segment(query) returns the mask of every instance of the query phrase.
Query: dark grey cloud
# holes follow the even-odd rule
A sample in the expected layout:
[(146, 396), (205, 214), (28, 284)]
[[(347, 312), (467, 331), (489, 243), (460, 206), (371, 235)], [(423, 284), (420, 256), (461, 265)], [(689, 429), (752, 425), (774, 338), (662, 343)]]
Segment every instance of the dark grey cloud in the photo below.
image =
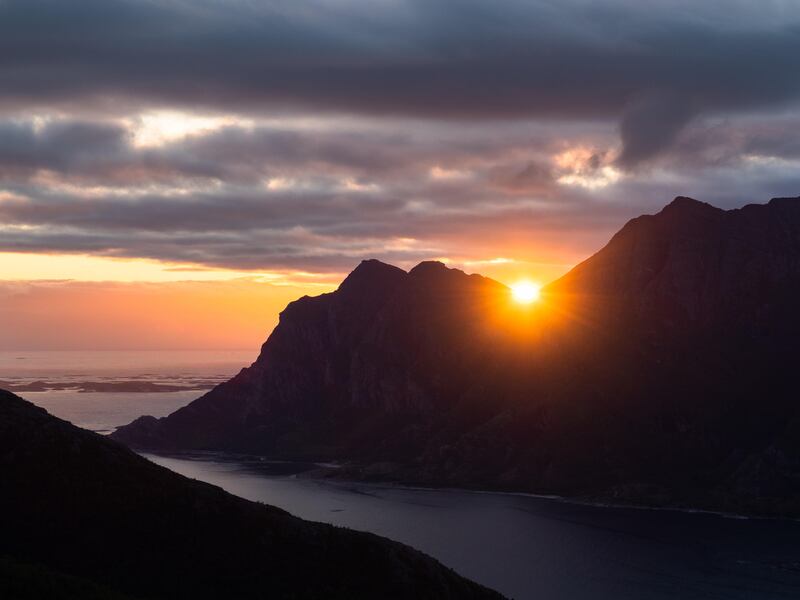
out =
[[(489, 238), (486, 228), (533, 226), (556, 228), (563, 226), (569, 215), (548, 215), (548, 203), (581, 213), (578, 201), (553, 194), (557, 185), (548, 153), (559, 149), (550, 132), (532, 131), (487, 141), (484, 128), (470, 132), (450, 126), (434, 131), (428, 125), (406, 132), (299, 131), (230, 127), (154, 149), (99, 144), (93, 161), (70, 162), (69, 150), (52, 145), (49, 155), (33, 153), (24, 170), (7, 168), (2, 187), (12, 194), (0, 198), (0, 250), (76, 252), (182, 261), (243, 269), (303, 268), (310, 270), (343, 271), (363, 256), (376, 256), (405, 263), (444, 254), (461, 235)], [(174, 173), (166, 191), (141, 186), (141, 177), (121, 181), (119, 172), (138, 172), (146, 162), (154, 170), (143, 177), (146, 184), (158, 173)], [(171, 193), (170, 184), (180, 191), (198, 171), (180, 171), (181, 164), (214, 164), (215, 185), (210, 184), (211, 175), (186, 193)], [(16, 137), (35, 149), (57, 137), (46, 124)], [(596, 222), (597, 214), (573, 219), (572, 227)], [(272, 177), (287, 178), (287, 185), (272, 189), (265, 183)], [(532, 197), (544, 205), (532, 208), (519, 204)], [(71, 129), (61, 122), (57, 130)], [(118, 132), (118, 140), (130, 137)]]
[(556, 128), (508, 131), (500, 134), (492, 129), (466, 130), (462, 127), (437, 127), (426, 124), (417, 127), (385, 130), (356, 127), (293, 129), (277, 126), (229, 126), (155, 147), (135, 147), (131, 130), (119, 124), (110, 123), (57, 121), (41, 124), (30, 121), (0, 121), (0, 182), (17, 182), (35, 177), (43, 172), (54, 172), (64, 179), (88, 185), (135, 185), (173, 182), (177, 184), (193, 179), (223, 181), (229, 184), (257, 185), (273, 177), (304, 177), (330, 184), (337, 176), (350, 178), (357, 182), (427, 176), (431, 166), (495, 164), (510, 154), (526, 154), (524, 167), (514, 166), (519, 172), (498, 174), (498, 181), (509, 177), (518, 186), (547, 178), (547, 168), (530, 161), (533, 155), (540, 161), (544, 153), (556, 150)]
[[(796, 99), (800, 86), (795, 74), (800, 67), (800, 30), (796, 13), (782, 3), (712, 3), (703, 9), (680, 2), (632, 3), (621, 0), (590, 4), (577, 0), (550, 2), (447, 0), (293, 2), (85, 0), (78, 4), (52, 0), (7, 0), (0, 4), (0, 100), (8, 105), (116, 102), (210, 107), (250, 111), (277, 110), (339, 111), (357, 114), (408, 115), (441, 118), (517, 118), (522, 117), (617, 118), (642, 95), (664, 92), (663, 98), (705, 112), (771, 105)], [(674, 116), (680, 111), (664, 106), (657, 112)], [(638, 122), (638, 108), (628, 118)]]
[[(228, 268), (258, 270), (299, 269), (317, 272), (346, 272), (363, 257), (371, 256), (399, 264), (413, 264), (424, 259), (447, 255), (446, 245), (455, 248), (467, 238), (473, 240), (472, 245), (506, 241), (510, 235), (529, 236), (536, 230), (536, 242), (562, 236), (565, 227), (574, 232), (587, 231), (597, 234), (595, 244), (606, 234), (597, 231), (599, 223), (612, 228), (627, 214), (625, 208), (592, 214), (575, 206), (571, 211), (554, 214), (546, 210), (509, 205), (483, 212), (479, 219), (467, 212), (436, 212), (415, 214), (390, 206), (352, 221), (343, 220), (341, 212), (326, 204), (326, 210), (312, 219), (307, 218), (307, 204), (303, 203), (291, 217), (285, 207), (281, 219), (300, 221), (306, 224), (284, 227), (265, 218), (261, 210), (247, 210), (249, 203), (221, 197), (218, 207), (198, 206), (195, 216), (186, 228), (152, 227), (152, 223), (179, 206), (163, 207), (170, 202), (138, 206), (135, 221), (125, 226), (112, 213), (121, 211), (119, 206), (111, 207), (96, 203), (93, 207), (97, 215), (87, 220), (77, 219), (69, 209), (64, 216), (51, 208), (46, 216), (12, 208), (6, 210), (2, 218), (49, 223), (33, 230), (7, 230), (0, 239), (0, 251), (20, 251), (86, 253), (103, 256), (150, 258)], [(409, 235), (415, 235), (422, 243), (405, 245), (394, 241)], [(223, 223), (218, 222), (224, 206), (232, 215)], [(149, 224), (144, 230), (136, 227), (143, 219)], [(100, 222), (110, 222), (111, 227), (101, 226)], [(253, 214), (258, 215), (258, 222), (252, 223)], [(344, 211), (351, 215), (358, 211)]]
[(0, 123), (0, 176), (6, 177), (34, 172), (43, 168), (64, 171), (84, 166), (90, 168), (102, 160), (104, 156), (126, 154), (129, 150), (125, 140), (126, 132), (122, 127), (90, 122), (80, 122), (70, 121), (53, 123), (37, 131), (32, 123), (6, 121)]
[(694, 127), (689, 127), (678, 135), (669, 156), (665, 156), (661, 161), (674, 168), (692, 168), (698, 171), (710, 168), (728, 167), (740, 168), (743, 160), (790, 161), (800, 159), (800, 114), (786, 114), (743, 116), (737, 119), (724, 119), (698, 124)]
[[(785, 2), (606, 1), (454, 0), (327, 1), (173, 0), (0, 0), (0, 250), (77, 252), (162, 259), (247, 269), (294, 268), (337, 272), (368, 255), (404, 263), (473, 247), (475, 253), (530, 235), (530, 245), (581, 235), (588, 253), (629, 217), (656, 210), (675, 195), (690, 195), (728, 206), (798, 193), (800, 72), (800, 14)], [(142, 114), (162, 110), (232, 116), (229, 124), (157, 145), (137, 145), (133, 136)]]
[(617, 164), (626, 169), (630, 169), (642, 162), (652, 158), (671, 145), (683, 128), (689, 123), (695, 112), (690, 99), (681, 97), (673, 93), (664, 93), (652, 92), (634, 100), (624, 114), (620, 127), (622, 150), (617, 160)]

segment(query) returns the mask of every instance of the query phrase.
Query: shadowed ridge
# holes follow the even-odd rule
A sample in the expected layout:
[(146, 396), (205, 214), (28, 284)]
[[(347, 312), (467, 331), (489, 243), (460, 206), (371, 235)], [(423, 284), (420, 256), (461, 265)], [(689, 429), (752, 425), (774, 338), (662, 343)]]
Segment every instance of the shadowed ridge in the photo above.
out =
[(382, 262), (376, 259), (368, 259), (362, 261), (341, 283), (338, 290), (347, 293), (357, 293), (365, 290), (369, 288), (384, 288), (397, 286), (407, 277), (407, 273), (398, 267)]
[(400, 268), (373, 259), (363, 261), (348, 275), (334, 292), (313, 296), (305, 296), (288, 304), (280, 314), (278, 325), (262, 347), (262, 354), (256, 362), (265, 360), (269, 350), (269, 343), (272, 338), (280, 338), (300, 321), (305, 321), (305, 327), (313, 322), (322, 327), (332, 320), (345, 322), (351, 331), (346, 331), (340, 327), (332, 334), (335, 342), (340, 336), (360, 335), (355, 331), (362, 329), (369, 321), (403, 285), (408, 280), (408, 274)]
[(422, 261), (408, 272), (409, 283), (428, 285), (457, 285), (480, 286), (497, 291), (508, 290), (507, 286), (497, 281), (479, 274), (468, 274), (459, 269), (449, 267), (441, 261)]
[(457, 269), (452, 269), (446, 266), (442, 261), (430, 260), (428, 261), (423, 261), (418, 264), (409, 271), (409, 275), (417, 277), (426, 277), (440, 275), (453, 271), (460, 273), (464, 272)]
[[(627, 222), (602, 249), (547, 286), (548, 290), (568, 290), (573, 293), (601, 287), (606, 293), (620, 294), (646, 287), (646, 283), (663, 274), (665, 266), (672, 265), (672, 274), (685, 279), (687, 275), (715, 267), (706, 261), (696, 261), (691, 257), (717, 255), (716, 261), (741, 261), (741, 254), (727, 256), (735, 246), (749, 245), (751, 251), (785, 253), (793, 250), (787, 243), (789, 238), (796, 238), (800, 229), (800, 198), (775, 198), (766, 204), (749, 204), (740, 209), (724, 210), (688, 197), (679, 196), (657, 213), (636, 217)], [(757, 255), (758, 260), (764, 260), (764, 256)]]
[(678, 212), (684, 215), (695, 214), (700, 214), (723, 213), (725, 211), (708, 203), (684, 196), (677, 196), (657, 214), (677, 213)]
[[(407, 279), (408, 274), (401, 269), (375, 259), (368, 259), (363, 261), (346, 277), (335, 291), (315, 296), (305, 296), (289, 303), (279, 316), (279, 323), (272, 335), (280, 332), (281, 325), (296, 318), (315, 314), (318, 318), (331, 310), (348, 313), (357, 320), (362, 321), (385, 303)], [(267, 346), (265, 341), (262, 352)]]
[(150, 599), (192, 598), (197, 600), (258, 598), (315, 599), (423, 598), (449, 600), (457, 598), (494, 599), (501, 596), (462, 578), (430, 558), (406, 546), (371, 535), (298, 519), (279, 509), (232, 496), (217, 487), (189, 479), (154, 464), (107, 438), (72, 426), (8, 392), (0, 391), (0, 556), (52, 572), (58, 582), (65, 575), (91, 581), (123, 594)]
[(769, 201), (768, 205), (773, 206), (777, 206), (780, 208), (791, 208), (795, 210), (800, 210), (800, 196), (796, 197), (777, 197), (773, 198)]
[[(602, 249), (547, 286), (543, 291), (550, 293), (596, 295), (618, 298), (644, 292), (660, 277), (667, 276), (682, 279), (698, 277), (698, 269), (710, 267), (692, 260), (692, 256), (712, 252), (711, 245), (718, 244), (721, 229), (727, 217), (738, 211), (727, 211), (688, 197), (678, 196), (656, 214), (639, 216), (628, 221)], [(676, 282), (677, 286), (698, 285), (696, 281)]]

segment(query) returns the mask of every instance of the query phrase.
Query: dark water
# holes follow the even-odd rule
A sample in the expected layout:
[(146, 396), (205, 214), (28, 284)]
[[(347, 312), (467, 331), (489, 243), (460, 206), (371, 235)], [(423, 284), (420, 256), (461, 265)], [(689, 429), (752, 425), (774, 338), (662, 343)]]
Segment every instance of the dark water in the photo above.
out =
[(184, 475), (213, 483), (237, 495), (279, 506), (300, 517), (376, 533), (408, 544), (431, 555), (462, 574), (517, 599), (599, 600), (670, 599), (800, 599), (800, 522), (730, 518), (707, 514), (584, 506), (541, 498), (502, 494), (417, 490), (313, 480), (291, 475), (292, 465), (269, 464), (210, 455), (188, 458), (147, 456), (152, 460)]

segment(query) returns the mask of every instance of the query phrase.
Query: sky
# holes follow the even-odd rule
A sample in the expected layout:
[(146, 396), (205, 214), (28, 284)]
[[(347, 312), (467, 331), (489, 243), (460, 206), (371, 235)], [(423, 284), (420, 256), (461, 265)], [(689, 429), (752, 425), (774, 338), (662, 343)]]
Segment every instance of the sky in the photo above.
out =
[(510, 283), (523, 278), (546, 284), (600, 248), (630, 217), (657, 211), (677, 195), (687, 195), (727, 209), (800, 193), (800, 1), (577, 0), (107, 0), (0, 0), (0, 349), (258, 348), (277, 321), (278, 312), (293, 298), (330, 291), (361, 259), (376, 258), (407, 268), (431, 258)]

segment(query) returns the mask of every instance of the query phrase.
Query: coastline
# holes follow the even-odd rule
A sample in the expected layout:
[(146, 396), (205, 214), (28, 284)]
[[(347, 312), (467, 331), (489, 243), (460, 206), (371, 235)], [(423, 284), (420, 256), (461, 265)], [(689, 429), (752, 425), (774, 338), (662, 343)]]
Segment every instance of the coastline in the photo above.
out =
[[(294, 477), (321, 482), (364, 485), (380, 489), (462, 493), (530, 498), (589, 507), (615, 509), (631, 509), (645, 511), (656, 511), (713, 516), (733, 520), (754, 520), (800, 522), (800, 517), (752, 512), (738, 512), (693, 506), (673, 505), (628, 501), (601, 495), (571, 496), (565, 495), (507, 490), (450, 486), (422, 485), (418, 483), (341, 476), (336, 472), (347, 469), (348, 464), (326, 461), (306, 461), (268, 458), (264, 456), (208, 450), (204, 451), (179, 451), (163, 452), (139, 449), (135, 451), (146, 458), (150, 455), (189, 461), (213, 460), (238, 464), (258, 473), (264, 477)], [(252, 467), (281, 466), (280, 472), (269, 473)]]

